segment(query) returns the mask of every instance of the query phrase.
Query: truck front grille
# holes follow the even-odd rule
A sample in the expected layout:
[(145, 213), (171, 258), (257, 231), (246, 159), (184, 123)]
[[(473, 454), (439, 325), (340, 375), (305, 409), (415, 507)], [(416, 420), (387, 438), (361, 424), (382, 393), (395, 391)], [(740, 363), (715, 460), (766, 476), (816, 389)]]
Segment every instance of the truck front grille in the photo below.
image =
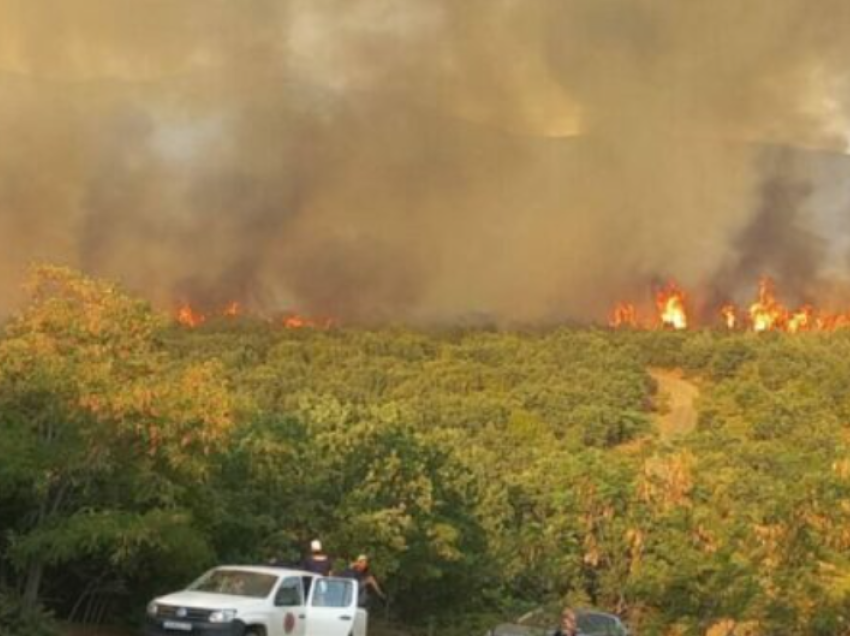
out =
[(185, 607), (185, 615), (177, 615), (182, 606), (159, 605), (157, 613), (158, 618), (172, 619), (196, 622), (204, 622), (208, 621), (209, 617), (213, 610)]

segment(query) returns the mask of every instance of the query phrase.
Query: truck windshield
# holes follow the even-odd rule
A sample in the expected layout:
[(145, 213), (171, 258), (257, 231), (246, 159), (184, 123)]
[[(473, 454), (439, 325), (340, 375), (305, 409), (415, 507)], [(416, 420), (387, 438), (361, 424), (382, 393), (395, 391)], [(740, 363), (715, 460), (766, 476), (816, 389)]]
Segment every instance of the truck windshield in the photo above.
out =
[(212, 570), (191, 584), (187, 589), (196, 591), (259, 598), (263, 598), (269, 595), (278, 579), (275, 575), (239, 570)]

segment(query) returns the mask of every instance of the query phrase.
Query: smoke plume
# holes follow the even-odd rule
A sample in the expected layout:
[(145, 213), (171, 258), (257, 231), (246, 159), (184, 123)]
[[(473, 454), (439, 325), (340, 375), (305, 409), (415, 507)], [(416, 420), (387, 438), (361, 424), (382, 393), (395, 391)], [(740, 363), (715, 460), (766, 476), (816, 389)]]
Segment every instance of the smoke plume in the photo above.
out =
[(787, 278), (799, 297), (847, 276), (850, 163), (844, 159), (850, 127), (850, 4), (842, 0), (697, 0), (239, 0), (0, 0), (0, 312), (14, 309), (23, 272), (31, 261), (61, 262), (119, 280), (165, 309), (183, 300), (216, 307), (234, 299), (259, 312), (293, 309), (354, 322), (446, 322), (479, 315), (503, 322), (600, 319), (616, 297), (645, 292), (649, 283), (673, 277), (684, 286), (733, 297), (763, 273)]

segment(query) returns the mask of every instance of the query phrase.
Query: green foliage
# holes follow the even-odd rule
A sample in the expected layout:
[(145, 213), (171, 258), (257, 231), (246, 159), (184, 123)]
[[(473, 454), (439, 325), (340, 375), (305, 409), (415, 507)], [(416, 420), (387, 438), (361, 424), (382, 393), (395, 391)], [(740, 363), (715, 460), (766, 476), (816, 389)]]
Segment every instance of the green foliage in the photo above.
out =
[[(698, 635), (720, 619), (758, 623), (764, 633), (836, 634), (850, 619), (850, 333), (802, 334), (796, 337), (708, 332), (615, 332), (569, 329), (541, 332), (284, 329), (253, 320), (220, 321), (195, 330), (179, 328), (117, 288), (58, 268), (36, 271), (31, 302), (10, 322), (0, 348), (0, 573), (26, 596), (34, 580), (63, 617), (98, 583), (122, 593), (112, 613), (137, 615), (147, 596), (177, 587), (214, 562), (297, 561), (308, 540), (320, 536), (340, 567), (361, 551), (372, 555), (375, 573), (391, 595), (394, 618), (449, 634), (477, 632), (504, 616), (542, 604), (588, 604), (622, 612), (644, 633), (661, 634), (673, 626)], [(652, 405), (659, 402), (647, 367), (678, 367), (700, 380), (698, 430), (683, 438), (662, 441), (654, 433)]]
[(34, 608), (46, 570), (85, 560), (99, 560), (104, 567), (132, 578), (139, 554), (170, 549), (159, 533), (172, 530), (176, 523), (193, 530), (195, 544), (204, 544), (204, 535), (189, 522), (192, 504), (183, 497), (186, 489), (203, 478), (210, 468), (207, 456), (230, 428), (230, 397), (215, 362), (175, 366), (156, 336), (166, 322), (146, 305), (107, 283), (93, 281), (64, 268), (42, 267), (33, 272), (30, 303), (10, 322), (0, 345), (0, 462), (4, 484), (0, 504), (17, 512), (13, 517), (0, 516), (6, 541), (2, 557), (20, 578), (26, 608)]
[(0, 590), (0, 633), (4, 636), (58, 636), (59, 628), (52, 615), (39, 606), (32, 608), (25, 608), (21, 599), (6, 591)]

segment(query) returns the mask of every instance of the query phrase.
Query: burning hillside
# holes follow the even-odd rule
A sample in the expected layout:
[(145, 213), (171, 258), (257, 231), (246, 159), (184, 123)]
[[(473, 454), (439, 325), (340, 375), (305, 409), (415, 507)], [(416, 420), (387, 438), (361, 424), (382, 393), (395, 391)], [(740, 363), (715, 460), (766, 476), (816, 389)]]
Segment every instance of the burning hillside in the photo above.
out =
[(238, 301), (232, 301), (220, 309), (202, 310), (188, 302), (184, 302), (173, 312), (174, 320), (180, 325), (187, 328), (197, 328), (212, 320), (234, 320), (246, 315), (288, 329), (315, 329), (326, 330), (338, 326), (338, 322), (334, 319), (303, 315), (291, 312), (275, 317), (247, 313)]
[(654, 311), (641, 315), (633, 302), (618, 302), (610, 314), (609, 325), (614, 328), (685, 330), (691, 326), (723, 328), (732, 331), (744, 330), (756, 332), (777, 331), (791, 333), (811, 331), (830, 331), (850, 326), (850, 310), (836, 311), (819, 308), (812, 304), (804, 304), (794, 309), (786, 308), (778, 298), (773, 280), (764, 276), (759, 282), (756, 296), (750, 304), (742, 307), (729, 302), (703, 312), (699, 321), (695, 312), (687, 306), (685, 294), (672, 282), (656, 293)]
[[(697, 310), (692, 304), (689, 295), (676, 283), (672, 281), (653, 292), (653, 302), (641, 305), (631, 301), (622, 301), (615, 304), (608, 317), (608, 325), (615, 329), (665, 329), (677, 331), (693, 328), (714, 328), (728, 331), (781, 332), (791, 333), (832, 331), (850, 326), (850, 310), (838, 311), (823, 308), (811, 303), (804, 303), (793, 309), (785, 306), (779, 298), (774, 281), (766, 276), (758, 281), (755, 297), (749, 302), (738, 305), (728, 301), (717, 307), (707, 306), (703, 302)], [(311, 329), (326, 330), (339, 326), (339, 321), (333, 318), (289, 312), (273, 315), (245, 311), (240, 303), (233, 301), (217, 309), (202, 310), (185, 301), (173, 313), (175, 321), (184, 327), (196, 328), (212, 320), (232, 320), (245, 316), (289, 329)]]

